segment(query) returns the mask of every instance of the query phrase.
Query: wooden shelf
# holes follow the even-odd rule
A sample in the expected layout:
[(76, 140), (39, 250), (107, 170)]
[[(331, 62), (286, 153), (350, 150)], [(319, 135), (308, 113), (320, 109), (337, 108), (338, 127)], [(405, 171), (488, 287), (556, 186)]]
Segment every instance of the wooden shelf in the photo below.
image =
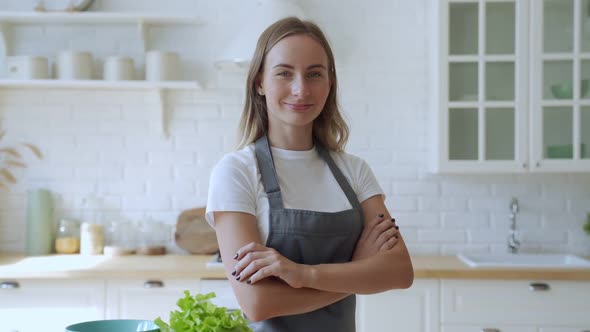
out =
[(198, 90), (202, 89), (201, 85), (196, 81), (162, 81), (158, 82), (146, 81), (115, 81), (93, 80), (59, 80), (55, 79), (39, 80), (10, 80), (2, 79), (0, 82), (0, 87), (9, 88), (69, 88), (92, 89), (185, 89), (194, 89)]
[(59, 24), (94, 24), (125, 23), (134, 24), (138, 23), (151, 24), (182, 24), (195, 25), (204, 24), (203, 20), (194, 16), (166, 15), (160, 15), (144, 13), (129, 13), (89, 12), (61, 12), (57, 13), (53, 12), (0, 12), (0, 23), (19, 23), (42, 24), (52, 23)]

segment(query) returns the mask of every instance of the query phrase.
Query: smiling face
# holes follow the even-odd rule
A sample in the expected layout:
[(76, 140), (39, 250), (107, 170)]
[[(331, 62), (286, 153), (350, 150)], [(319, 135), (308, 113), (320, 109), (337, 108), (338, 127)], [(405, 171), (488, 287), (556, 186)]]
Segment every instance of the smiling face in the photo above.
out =
[(276, 128), (289, 126), (311, 128), (314, 121), (322, 111), (330, 90), (330, 82), (328, 68), (328, 58), (324, 49), (316, 40), (306, 34), (299, 34), (286, 37), (273, 46), (265, 58), (262, 71), (259, 75), (257, 87), (258, 93), (264, 94), (268, 112), (269, 126)]

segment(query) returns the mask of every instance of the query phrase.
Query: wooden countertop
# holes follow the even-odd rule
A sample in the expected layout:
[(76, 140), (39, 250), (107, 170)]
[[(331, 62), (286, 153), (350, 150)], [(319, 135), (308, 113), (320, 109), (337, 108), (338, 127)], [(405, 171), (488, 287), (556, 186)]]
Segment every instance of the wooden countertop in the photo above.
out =
[[(70, 255), (51, 255), (34, 257), (0, 256), (0, 281), (12, 279), (66, 279), (70, 278), (83, 279), (144, 279), (148, 278), (169, 279), (179, 279), (226, 278), (224, 270), (220, 267), (208, 268), (207, 264), (213, 256), (189, 255), (142, 256), (137, 255), (117, 257)], [(456, 256), (412, 256), (416, 278), (447, 279), (489, 279), (554, 280), (573, 280), (590, 281), (590, 268), (539, 269), (527, 268), (471, 268), (464, 264)]]

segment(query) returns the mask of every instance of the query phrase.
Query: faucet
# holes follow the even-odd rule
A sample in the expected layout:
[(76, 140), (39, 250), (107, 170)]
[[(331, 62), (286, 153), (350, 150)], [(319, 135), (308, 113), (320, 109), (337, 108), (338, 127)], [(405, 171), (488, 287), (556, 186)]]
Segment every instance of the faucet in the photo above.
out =
[(517, 240), (516, 219), (516, 215), (519, 211), (519, 207), (518, 200), (513, 197), (510, 203), (510, 212), (509, 216), (510, 220), (510, 224), (508, 242), (508, 252), (513, 254), (517, 254), (521, 243)]

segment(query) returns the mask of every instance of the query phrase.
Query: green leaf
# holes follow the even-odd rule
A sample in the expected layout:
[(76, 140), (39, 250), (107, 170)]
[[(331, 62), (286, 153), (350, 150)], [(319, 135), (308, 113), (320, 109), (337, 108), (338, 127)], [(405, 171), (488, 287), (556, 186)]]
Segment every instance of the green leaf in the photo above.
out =
[(184, 296), (177, 301), (177, 305), (181, 311), (175, 310), (170, 312), (169, 326), (158, 317), (155, 322), (160, 328), (162, 332), (253, 332), (248, 326), (248, 322), (242, 315), (240, 310), (230, 312), (224, 307), (218, 307), (209, 301), (216, 296), (213, 292), (206, 294), (197, 294), (193, 297), (188, 290), (184, 290)]

